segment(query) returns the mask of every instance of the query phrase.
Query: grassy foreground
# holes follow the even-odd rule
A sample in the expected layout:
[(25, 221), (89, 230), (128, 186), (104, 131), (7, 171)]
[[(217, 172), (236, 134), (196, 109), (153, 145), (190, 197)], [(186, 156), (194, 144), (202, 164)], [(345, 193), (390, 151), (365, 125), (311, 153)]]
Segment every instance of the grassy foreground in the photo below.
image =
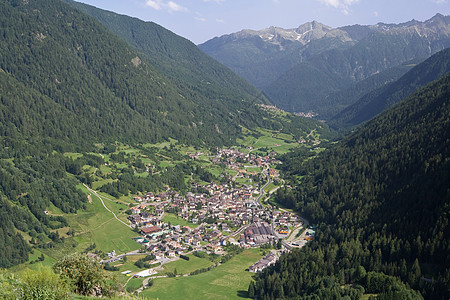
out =
[(222, 265), (207, 272), (193, 276), (185, 277), (155, 279), (153, 286), (143, 291), (141, 295), (153, 299), (158, 299), (162, 300), (167, 299), (235, 299), (246, 298), (248, 286), (251, 280), (252, 273), (245, 270), (262, 257), (260, 249), (249, 249), (234, 257), (229, 261)]

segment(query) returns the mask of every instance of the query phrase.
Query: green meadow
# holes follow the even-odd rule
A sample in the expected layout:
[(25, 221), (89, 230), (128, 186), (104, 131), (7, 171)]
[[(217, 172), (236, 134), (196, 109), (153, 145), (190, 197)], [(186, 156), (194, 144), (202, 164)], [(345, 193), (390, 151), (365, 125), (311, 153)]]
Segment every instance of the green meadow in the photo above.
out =
[[(253, 147), (254, 151), (259, 152), (258, 149), (266, 148), (270, 151), (274, 151), (279, 154), (283, 154), (289, 152), (289, 150), (298, 146), (293, 137), (290, 135), (264, 129), (257, 129), (256, 132), (258, 137), (248, 134), (242, 139), (238, 141), (238, 142), (246, 147)], [(240, 149), (244, 152), (248, 152), (248, 150)]]
[(268, 193), (277, 187), (277, 185), (275, 185), (272, 181), (268, 186), (264, 188), (264, 190), (267, 194)]
[(209, 258), (200, 258), (193, 255), (189, 253), (189, 261), (183, 259), (179, 259), (163, 266), (164, 271), (158, 273), (163, 275), (169, 273), (173, 273), (176, 268), (177, 274), (183, 274), (185, 275), (199, 269), (206, 268), (214, 264)]
[(253, 274), (245, 270), (261, 258), (261, 253), (259, 249), (249, 249), (234, 257), (227, 262), (207, 272), (192, 276), (172, 278), (159, 278), (154, 280), (154, 285), (143, 291), (141, 295), (153, 299), (157, 298), (161, 300), (170, 299), (238, 299), (247, 297), (247, 290)]
[(191, 228), (194, 228), (198, 226), (199, 225), (191, 223), (176, 215), (171, 213), (165, 213), (163, 218), (163, 222), (168, 223), (170, 222), (171, 225), (174, 225), (187, 226)]

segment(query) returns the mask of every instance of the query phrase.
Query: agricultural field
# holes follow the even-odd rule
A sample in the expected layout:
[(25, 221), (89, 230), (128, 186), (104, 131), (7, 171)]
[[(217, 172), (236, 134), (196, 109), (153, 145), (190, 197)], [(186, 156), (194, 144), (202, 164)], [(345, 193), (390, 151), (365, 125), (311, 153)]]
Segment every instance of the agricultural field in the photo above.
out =
[[(247, 135), (242, 139), (237, 142), (247, 147), (252, 147), (253, 151), (260, 152), (263, 150), (270, 152), (270, 151), (274, 151), (279, 154), (283, 154), (288, 152), (292, 149), (298, 146), (298, 145), (292, 136), (290, 135), (264, 129), (259, 129), (256, 136), (254, 135)], [(241, 149), (242, 153), (246, 150)]]
[(207, 272), (192, 276), (172, 278), (163, 278), (155, 279), (153, 286), (143, 291), (141, 295), (153, 299), (157, 298), (162, 300), (169, 299), (238, 299), (243, 297), (247, 297), (247, 290), (253, 274), (245, 270), (262, 257), (260, 249), (249, 249), (237, 255), (227, 262)]
[(176, 270), (176, 274), (188, 274), (202, 268), (207, 268), (214, 264), (208, 257), (204, 258), (200, 258), (193, 255), (189, 253), (189, 261), (182, 259), (172, 262), (163, 266), (163, 270), (157, 274), (165, 274), (172, 273)]

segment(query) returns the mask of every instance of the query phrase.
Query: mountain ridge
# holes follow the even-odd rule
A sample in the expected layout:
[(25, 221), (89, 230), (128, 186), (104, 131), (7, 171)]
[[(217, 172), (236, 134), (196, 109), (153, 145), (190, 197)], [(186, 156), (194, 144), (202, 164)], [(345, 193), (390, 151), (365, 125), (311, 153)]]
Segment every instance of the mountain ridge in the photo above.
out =
[[(249, 97), (258, 98), (261, 103), (269, 103), (262, 94), (244, 80), (236, 75), (230, 70), (198, 49), (198, 47), (188, 40), (176, 34), (153, 22), (146, 22), (139, 19), (96, 8), (96, 7), (70, 0), (63, 0), (71, 6), (88, 14), (95, 18), (109, 30), (145, 56), (148, 61), (159, 71), (178, 83), (183, 79), (182, 85), (189, 86), (194, 86), (199, 90), (206, 89), (211, 94), (210, 98), (218, 97), (227, 98), (234, 88), (245, 92)], [(242, 95), (235, 95), (241, 98)], [(218, 93), (219, 89), (223, 92)]]
[(275, 26), (271, 26), (260, 30), (247, 29), (213, 38), (199, 45), (202, 49), (202, 45), (206, 44), (210, 41), (217, 40), (222, 38), (234, 40), (251, 36), (258, 36), (263, 40), (267, 42), (273, 41), (275, 36), (292, 41), (298, 41), (304, 44), (310, 43), (311, 39), (301, 39), (304, 35), (319, 39), (325, 37), (329, 34), (333, 36), (341, 36), (344, 40), (353, 41), (361, 40), (365, 35), (356, 36), (350, 34), (353, 33), (352, 28), (364, 29), (368, 32), (382, 31), (383, 32), (408, 28), (416, 28), (421, 30), (423, 34), (432, 33), (432, 30), (427, 30), (427, 25), (440, 25), (450, 23), (450, 15), (446, 16), (442, 14), (438, 13), (426, 21), (420, 21), (413, 19), (409, 21), (397, 24), (393, 23), (386, 23), (380, 22), (373, 25), (362, 25), (358, 24), (342, 26), (334, 28), (314, 20), (309, 22), (304, 23), (295, 28), (284, 28)]
[[(225, 71), (226, 75), (233, 77), (236, 89), (229, 93), (223, 90), (209, 97), (204, 91), (197, 92), (187, 84), (183, 85), (170, 78), (146, 61), (143, 56), (105, 28), (93, 18), (72, 8), (61, 1), (35, 2), (5, 1), (0, 2), (4, 13), (1, 20), (3, 24), (16, 24), (16, 26), (3, 26), (2, 32), (5, 38), (1, 41), (0, 46), (3, 50), (0, 59), (0, 66), (6, 73), (25, 85), (54, 100), (56, 105), (68, 113), (76, 112), (86, 130), (77, 131), (81, 136), (71, 138), (80, 142), (90, 136), (96, 139), (123, 137), (133, 140), (141, 140), (146, 136), (151, 142), (168, 136), (192, 142), (199, 141), (198, 136), (206, 137), (202, 142), (212, 139), (223, 139), (229, 141), (241, 131), (240, 125), (252, 126), (264, 112), (255, 104), (265, 103), (259, 92), (246, 83), (239, 85), (238, 81), (230, 71)], [(58, 18), (51, 19), (49, 12), (56, 11)], [(21, 35), (16, 32), (23, 32), (27, 35)], [(207, 81), (201, 85), (208, 86)], [(104, 49), (102, 54), (98, 49)], [(91, 32), (86, 31), (91, 27)]]
[[(331, 37), (321, 33), (304, 46), (294, 38), (286, 39), (282, 36), (269, 35), (276, 43), (265, 42), (260, 36), (265, 31), (253, 31), (251, 35), (247, 34), (241, 39), (231, 39), (229, 35), (215, 38), (198, 46), (202, 50), (223, 63), (248, 80), (263, 91), (275, 105), (288, 111), (295, 112), (313, 111), (319, 114), (334, 107), (322, 105), (328, 95), (348, 88), (355, 83), (385, 70), (399, 65), (413, 59), (425, 59), (438, 51), (450, 46), (450, 16), (438, 14), (422, 22), (414, 20), (399, 24), (356, 25), (339, 27), (329, 32), (341, 32)], [(327, 26), (316, 23), (318, 32)], [(295, 29), (291, 29), (284, 36), (292, 35)], [(307, 22), (306, 27), (311, 25)]]

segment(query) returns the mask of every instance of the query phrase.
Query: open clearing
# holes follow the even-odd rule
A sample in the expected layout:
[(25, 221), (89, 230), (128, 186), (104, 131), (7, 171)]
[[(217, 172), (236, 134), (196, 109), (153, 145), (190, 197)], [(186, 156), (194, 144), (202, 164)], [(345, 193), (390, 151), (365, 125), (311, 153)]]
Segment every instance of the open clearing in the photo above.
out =
[(187, 277), (167, 278), (155, 279), (153, 286), (143, 291), (141, 295), (155, 299), (157, 298), (162, 300), (167, 299), (238, 299), (247, 296), (247, 290), (253, 274), (245, 270), (262, 257), (260, 249), (249, 249), (234, 257), (229, 261), (222, 265), (207, 272), (192, 276)]

